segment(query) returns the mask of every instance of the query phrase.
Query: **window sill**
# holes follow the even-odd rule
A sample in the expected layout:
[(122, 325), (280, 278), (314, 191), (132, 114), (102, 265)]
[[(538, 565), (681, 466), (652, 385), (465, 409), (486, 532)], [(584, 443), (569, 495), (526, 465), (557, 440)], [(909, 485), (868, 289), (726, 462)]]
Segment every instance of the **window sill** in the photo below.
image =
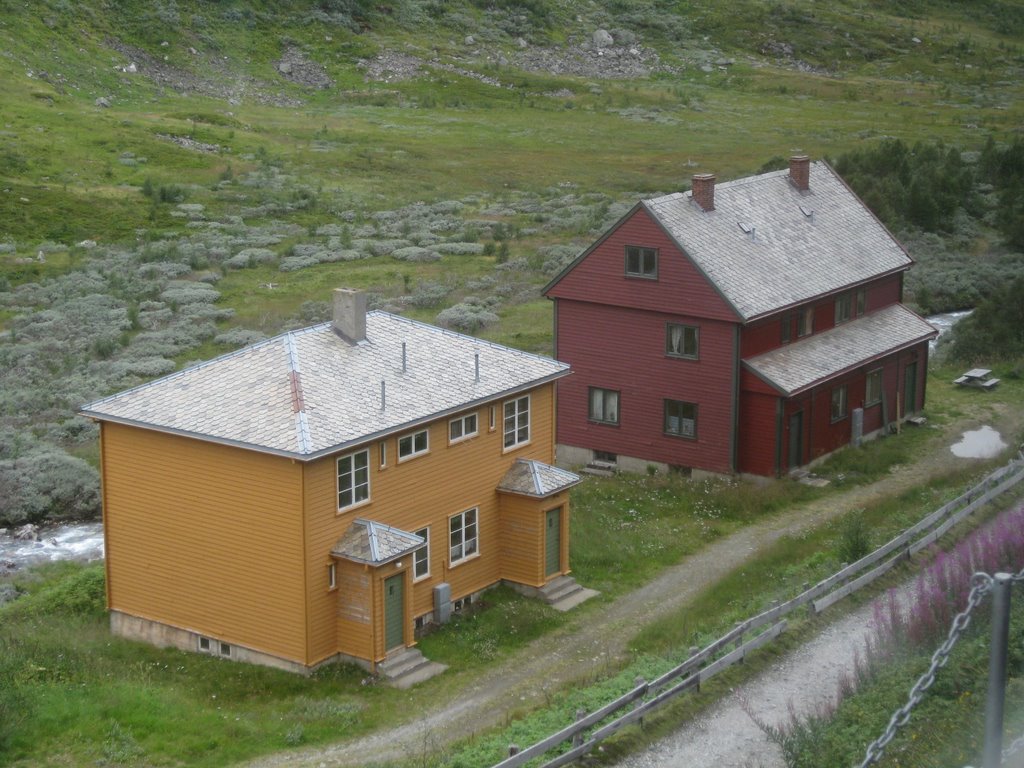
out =
[(349, 513), (350, 511), (358, 509), (367, 506), (371, 503), (371, 499), (367, 499), (359, 502), (348, 506), (337, 509), (337, 515), (341, 515)]
[(451, 446), (469, 442), (479, 437), (479, 433), (474, 433), (474, 434), (448, 441), (448, 445)]
[(625, 279), (630, 280), (635, 280), (658, 281), (658, 275), (648, 275), (625, 273), (624, 275)]
[(689, 436), (676, 433), (663, 432), (663, 435), (667, 437), (697, 442), (697, 435)]
[(665, 353), (664, 357), (668, 359), (679, 360), (699, 361), (699, 355), (683, 355), (677, 354)]
[(422, 451), (418, 452), (402, 457), (401, 456), (397, 459), (397, 463), (400, 464), (412, 460), (430, 453), (429, 449)]
[(479, 559), (480, 555), (479, 550), (471, 555), (465, 557), (457, 561), (453, 562), (449, 561), (448, 566), (449, 570), (459, 567), (465, 564)]
[(530, 445), (532, 441), (528, 440), (508, 447), (503, 447), (502, 455), (513, 452)]
[(588, 423), (595, 425), (602, 426), (607, 426), (616, 428), (620, 427), (620, 422), (614, 422), (606, 421), (590, 418), (592, 419), (588, 419)]

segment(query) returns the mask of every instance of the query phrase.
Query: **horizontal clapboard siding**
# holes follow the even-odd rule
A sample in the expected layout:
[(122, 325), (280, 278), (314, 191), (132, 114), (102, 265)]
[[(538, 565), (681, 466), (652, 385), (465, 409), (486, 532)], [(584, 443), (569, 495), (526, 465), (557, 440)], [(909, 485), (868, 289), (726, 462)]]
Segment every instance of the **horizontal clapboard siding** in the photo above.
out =
[(104, 450), (104, 520), (106, 530), (110, 609), (198, 632), (307, 664), (302, 566), (301, 469), (287, 459), (107, 422), (102, 427)]
[[(448, 418), (429, 424), (429, 452), (398, 463), (397, 444), (401, 434), (387, 438), (387, 465), (379, 467), (379, 442), (368, 443), (372, 486), (369, 503), (339, 513), (337, 509), (337, 455), (309, 463), (304, 470), (304, 493), (309, 589), (311, 654), (319, 659), (339, 652), (361, 657), (369, 641), (356, 635), (371, 632), (373, 628), (337, 618), (344, 595), (328, 590), (325, 575), (331, 549), (356, 518), (364, 518), (413, 532), (425, 527), (430, 529), (430, 577), (413, 583), (411, 573), (407, 582), (409, 619), (433, 611), (433, 586), (443, 582), (450, 583), (453, 600), (477, 591), (503, 579), (500, 497), (495, 488), (517, 457), (552, 462), (554, 452), (553, 385), (548, 384), (531, 391), (531, 443), (505, 453), (502, 444), (502, 401), (495, 401), (495, 430), (489, 431), (490, 405), (477, 408), (478, 436), (452, 444), (448, 444)], [(479, 555), (452, 566), (449, 562), (449, 517), (473, 507), (479, 508)], [(374, 620), (382, 627), (382, 596), (374, 592)], [(374, 590), (381, 590), (380, 580), (395, 572), (389, 567), (376, 569)], [(375, 661), (383, 657), (382, 628), (373, 640)], [(405, 558), (404, 570), (411, 571), (411, 558)]]

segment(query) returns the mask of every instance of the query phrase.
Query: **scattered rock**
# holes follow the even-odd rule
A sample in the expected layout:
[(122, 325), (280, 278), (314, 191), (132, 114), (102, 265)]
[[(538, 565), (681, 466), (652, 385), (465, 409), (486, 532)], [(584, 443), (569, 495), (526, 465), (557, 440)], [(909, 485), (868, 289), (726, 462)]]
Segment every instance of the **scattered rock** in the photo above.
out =
[(300, 85), (323, 90), (333, 86), (334, 82), (327, 74), (323, 66), (307, 57), (302, 51), (295, 47), (288, 47), (276, 64), (277, 71), (286, 79)]
[(475, 38), (471, 35), (467, 35), (464, 40), (464, 44), (468, 46), (472, 46), (476, 44)]
[(95, 100), (94, 105), (98, 107), (105, 108), (109, 108), (111, 105), (111, 101), (109, 97), (100, 97)]
[(165, 134), (157, 134), (158, 138), (170, 141), (184, 148), (205, 153), (219, 153), (222, 148), (220, 145), (202, 142), (183, 136), (177, 136)]
[(21, 541), (39, 541), (40, 537), (39, 526), (29, 523), (14, 530), (14, 539)]

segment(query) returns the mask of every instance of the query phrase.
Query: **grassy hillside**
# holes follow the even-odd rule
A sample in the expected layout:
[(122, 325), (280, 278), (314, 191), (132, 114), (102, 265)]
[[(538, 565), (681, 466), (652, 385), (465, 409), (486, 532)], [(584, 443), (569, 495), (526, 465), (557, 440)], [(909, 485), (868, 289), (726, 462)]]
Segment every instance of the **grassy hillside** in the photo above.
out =
[[(853, 150), (873, 150), (889, 138), (980, 151), (990, 139), (1004, 146), (1024, 122), (1022, 20), (1017, 3), (865, 2), (667, 2), (492, 0), (259, 2), (0, 0), (0, 521), (90, 513), (96, 508), (93, 429), (71, 415), (81, 403), (297, 325), (323, 320), (331, 287), (363, 287), (375, 305), (533, 350), (550, 351), (551, 313), (538, 288), (642, 195), (685, 188), (694, 172), (714, 171), (723, 179), (749, 174), (796, 151), (835, 158)], [(957, 285), (957, 273), (982, 274), (989, 285), (1021, 259), (999, 256), (1000, 243), (984, 220), (998, 203), (990, 194), (970, 222), (938, 238), (910, 233), (918, 260), (941, 257), (942, 273), (924, 285), (934, 298), (978, 295)], [(985, 270), (963, 267), (983, 257)]]

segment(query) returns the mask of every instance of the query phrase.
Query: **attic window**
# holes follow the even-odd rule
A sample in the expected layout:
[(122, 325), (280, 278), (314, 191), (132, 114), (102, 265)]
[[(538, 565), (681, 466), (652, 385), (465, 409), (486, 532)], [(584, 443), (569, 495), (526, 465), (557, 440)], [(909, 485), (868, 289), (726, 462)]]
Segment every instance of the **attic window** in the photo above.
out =
[(806, 207), (802, 204), (800, 204), (799, 207), (804, 216), (809, 218), (813, 218), (814, 214), (814, 209)]

